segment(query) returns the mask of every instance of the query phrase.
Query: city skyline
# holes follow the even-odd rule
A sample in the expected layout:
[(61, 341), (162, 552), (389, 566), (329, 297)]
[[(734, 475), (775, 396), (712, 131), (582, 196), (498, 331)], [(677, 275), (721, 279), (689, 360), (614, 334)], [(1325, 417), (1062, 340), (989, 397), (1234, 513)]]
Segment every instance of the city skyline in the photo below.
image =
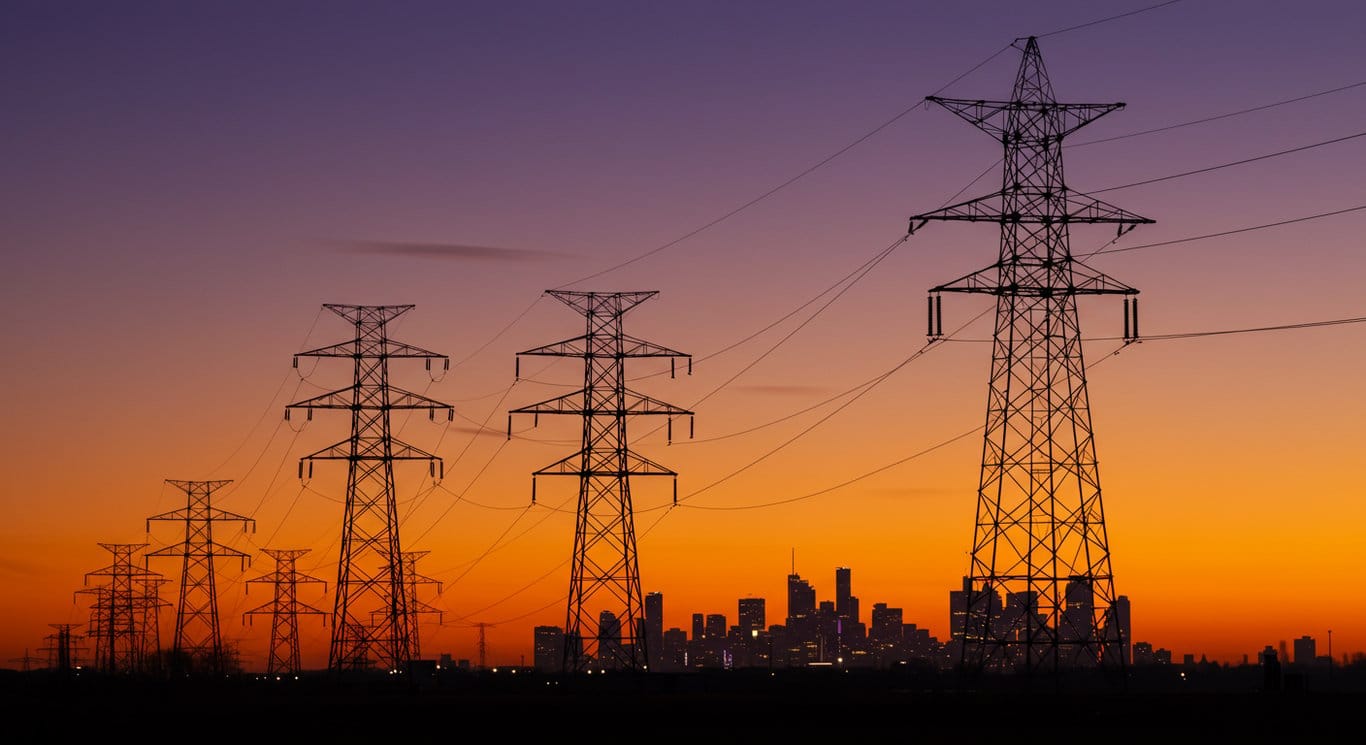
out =
[[(214, 505), (255, 525), (225, 525), (212, 538), (251, 561), (219, 567), (222, 635), (264, 666), (270, 624), (243, 622), (268, 597), (248, 582), (272, 568), (271, 552), (298, 552), (298, 571), (327, 585), (302, 589), (301, 602), (330, 610), (337, 583), (347, 468), (299, 460), (347, 437), (346, 412), (284, 415), (288, 405), (348, 386), (352, 371), (295, 357), (350, 333), (325, 304), (411, 304), (394, 335), (449, 359), (451, 368), (395, 359), (393, 385), (451, 405), (453, 417), (395, 413), (394, 434), (441, 461), (395, 466), (402, 550), (421, 554), (421, 650), (470, 658), (483, 641), (494, 665), (531, 658), (531, 628), (563, 624), (575, 527), (574, 486), (531, 476), (581, 444), (579, 422), (507, 413), (577, 388), (584, 380), (575, 360), (521, 359), (518, 353), (583, 329), (547, 291), (658, 292), (630, 316), (630, 334), (691, 353), (691, 363), (631, 359), (625, 372), (632, 389), (695, 413), (695, 427), (657, 417), (629, 424), (630, 446), (679, 476), (632, 483), (642, 591), (666, 593), (670, 626), (691, 627), (683, 608), (717, 613), (740, 597), (781, 597), (789, 566), (858, 568), (859, 595), (898, 605), (939, 638), (949, 637), (948, 592), (969, 570), (990, 367), (991, 299), (961, 294), (943, 298), (944, 342), (926, 348), (927, 290), (992, 262), (999, 246), (995, 225), (931, 224), (907, 236), (907, 218), (997, 188), (999, 149), (924, 97), (1008, 98), (1022, 36), (1037, 36), (1059, 101), (1123, 101), (1126, 105), (1067, 141), (1068, 184), (1156, 221), (1117, 236), (1113, 226), (1073, 226), (1073, 252), (1143, 291), (1140, 342), (1127, 344), (1118, 300), (1078, 307), (1116, 595), (1136, 599), (1138, 637), (1158, 647), (1234, 664), (1269, 645), (1310, 635), (1340, 658), (1366, 649), (1366, 596), (1356, 593), (1366, 514), (1358, 479), (1366, 403), (1355, 385), (1366, 357), (1360, 238), (1366, 81), (1359, 80), (1361, 4), (1321, 0), (1287, 11), (1274, 2), (1070, 3), (920, 8), (889, 2), (602, 4), (576, 9), (538, 1), (505, 8), (413, 3), (401, 14), (360, 2), (276, 8), (15, 3), (6, 39), (13, 117), (5, 124), (8, 321), (0, 533), (0, 654), (13, 667), (58, 628), (86, 625), (110, 544), (162, 552), (189, 539), (183, 529), (150, 519), (187, 506), (175, 483), (225, 482)], [(324, 665), (331, 630), (312, 616), (299, 622), (305, 667)], [(160, 627), (168, 649), (176, 596), (166, 583)], [(149, 568), (178, 581), (170, 559)]]

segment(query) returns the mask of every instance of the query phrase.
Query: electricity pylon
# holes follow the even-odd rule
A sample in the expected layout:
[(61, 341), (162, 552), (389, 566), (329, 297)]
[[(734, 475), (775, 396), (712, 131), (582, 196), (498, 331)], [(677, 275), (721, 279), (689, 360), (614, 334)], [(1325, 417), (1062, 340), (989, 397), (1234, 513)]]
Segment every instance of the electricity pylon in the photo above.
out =
[(272, 623), (266, 674), (294, 674), (302, 670), (298, 616), (310, 614), (321, 615), (326, 622), (326, 612), (298, 600), (298, 586), (302, 584), (323, 584), (326, 591), (326, 581), (298, 572), (297, 559), (307, 553), (309, 549), (264, 549), (260, 550), (277, 561), (273, 572), (246, 581), (248, 587), (254, 583), (270, 583), (273, 587), (272, 599), (244, 613), (244, 618), (249, 620), (253, 615), (270, 614)]
[(79, 643), (83, 637), (72, 634), (78, 624), (62, 623), (64, 624), (48, 624), (57, 631), (44, 638), (49, 644), (44, 648), (48, 653), (48, 667), (63, 677), (68, 676), (80, 663), (78, 652), (84, 649)]
[(637, 633), (644, 615), (629, 479), (633, 476), (674, 476), (676, 501), (676, 473), (629, 450), (626, 432), (628, 415), (667, 415), (671, 439), (673, 416), (692, 416), (692, 412), (626, 389), (624, 362), (626, 358), (660, 357), (675, 358), (687, 358), (691, 372), (691, 356), (626, 335), (622, 329), (622, 316), (628, 310), (656, 295), (656, 291), (603, 293), (551, 290), (546, 293), (586, 316), (586, 334), (519, 353), (530, 356), (578, 357), (584, 360), (584, 387), (575, 392), (509, 411), (509, 439), (511, 435), (511, 414), (567, 414), (583, 417), (581, 450), (533, 473), (532, 500), (537, 476), (577, 476), (580, 482), (565, 635), (563, 670), (577, 673), (593, 667), (642, 670), (647, 667), (646, 640)]
[(931, 220), (997, 222), (1000, 226), (999, 258), (996, 264), (930, 290), (930, 338), (942, 336), (941, 292), (983, 293), (996, 296), (996, 317), (979, 490), (970, 564), (965, 581), (967, 607), (961, 661), (967, 670), (1053, 671), (1123, 664), (1119, 627), (1110, 610), (1116, 600), (1091, 420), (1077, 309), (1078, 295), (1124, 295), (1126, 342), (1137, 338), (1136, 290), (1086, 266), (1069, 251), (1069, 229), (1072, 224), (1111, 223), (1121, 233), (1152, 221), (1070, 189), (1063, 176), (1062, 139), (1124, 103), (1079, 104), (1057, 103), (1035, 37), (1015, 41), (1023, 55), (1009, 102), (927, 97), (987, 133), (1004, 145), (1003, 187), (995, 193), (909, 218), (911, 233)]
[(238, 558), (244, 568), (249, 562), (248, 554), (214, 541), (213, 528), (216, 523), (241, 522), (244, 530), (255, 525), (253, 519), (212, 507), (212, 494), (231, 480), (191, 481), (167, 479), (166, 483), (181, 489), (186, 495), (186, 507), (146, 518), (148, 532), (152, 521), (171, 521), (183, 524), (185, 537), (182, 541), (146, 554), (145, 558), (180, 557), (182, 561), (181, 579), (171, 664), (179, 672), (196, 672), (218, 675), (226, 672), (216, 587), (217, 559)]
[(109, 675), (132, 675), (146, 672), (153, 663), (159, 643), (155, 636), (148, 636), (155, 631), (155, 618), (161, 604), (158, 597), (160, 584), (165, 581), (161, 575), (134, 564), (134, 555), (149, 544), (122, 544), (100, 543), (99, 545), (113, 554), (113, 561), (106, 567), (85, 574), (85, 582), (96, 576), (109, 578), (103, 585), (76, 590), (77, 594), (95, 595), (88, 626), (95, 641), (94, 666), (97, 671)]
[(410, 615), (410, 650), (409, 654), (411, 659), (421, 659), (419, 624), (419, 615), (424, 614), (436, 615), (439, 624), (442, 613), (440, 609), (422, 600), (418, 595), (418, 585), (435, 584), (437, 595), (441, 594), (441, 584), (439, 580), (422, 575), (417, 569), (416, 562), (431, 552), (425, 551), (402, 551), (403, 573), (407, 596), (407, 608)]
[(407, 607), (394, 476), (395, 460), (426, 460), (432, 477), (445, 470), (441, 458), (395, 439), (391, 430), (391, 410), (427, 409), (433, 421), (437, 410), (446, 411), (448, 422), (454, 415), (450, 405), (392, 386), (389, 382), (389, 360), (399, 358), (423, 358), (429, 371), (432, 359), (441, 359), (449, 370), (448, 357), (387, 338), (387, 323), (412, 309), (413, 305), (373, 306), (327, 304), (323, 305), (354, 326), (354, 339), (295, 354), (295, 367), (299, 357), (341, 358), (354, 360), (353, 385), (288, 405), (286, 410), (305, 409), (310, 420), (314, 409), (331, 409), (351, 411), (351, 436), (300, 459), (300, 478), (304, 476), (305, 461), (311, 478), (313, 460), (342, 460), (349, 463), (328, 668), (334, 673), (369, 670), (378, 664), (392, 672), (407, 674), (411, 658), (411, 616)]
[(474, 625), (478, 628), (477, 647), (477, 669), (482, 671), (487, 669), (486, 655), (487, 651), (486, 638), (486, 629), (494, 624), (478, 622)]

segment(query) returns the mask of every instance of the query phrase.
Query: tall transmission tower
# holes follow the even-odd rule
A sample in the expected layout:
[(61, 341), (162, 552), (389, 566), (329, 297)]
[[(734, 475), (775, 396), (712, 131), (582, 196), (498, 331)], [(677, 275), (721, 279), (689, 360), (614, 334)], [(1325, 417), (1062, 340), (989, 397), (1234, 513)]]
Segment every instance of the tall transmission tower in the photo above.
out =
[(186, 494), (186, 507), (148, 517), (146, 523), (148, 532), (153, 521), (171, 521), (184, 525), (184, 540), (147, 554), (145, 558), (181, 557), (182, 568), (171, 664), (181, 672), (200, 672), (214, 675), (226, 672), (224, 651), (219, 618), (216, 584), (217, 562), (223, 558), (239, 558), (243, 569), (249, 562), (249, 555), (214, 541), (214, 524), (240, 521), (244, 530), (255, 525), (253, 519), (216, 508), (212, 505), (212, 494), (232, 481), (228, 480), (196, 481), (167, 479), (166, 483), (178, 488)]
[(511, 435), (511, 414), (569, 414), (583, 417), (581, 450), (533, 473), (532, 500), (537, 476), (577, 476), (580, 482), (564, 645), (564, 672), (581, 672), (593, 667), (643, 670), (647, 668), (646, 640), (639, 632), (644, 615), (630, 487), (631, 476), (673, 476), (676, 501), (676, 473), (628, 449), (626, 421), (632, 415), (667, 415), (670, 440), (674, 416), (693, 416), (692, 412), (629, 390), (625, 384), (625, 358), (668, 357), (673, 371), (675, 358), (686, 358), (691, 373), (690, 355), (626, 335), (622, 327), (623, 313), (656, 295), (657, 291), (602, 293), (551, 290), (546, 293), (585, 316), (586, 332), (581, 336), (521, 352), (517, 357), (519, 373), (521, 355), (583, 358), (584, 386), (578, 391), (509, 411), (509, 439)]
[(246, 620), (256, 615), (270, 614), (272, 623), (266, 674), (294, 674), (302, 670), (298, 619), (300, 615), (316, 614), (326, 619), (326, 612), (298, 600), (298, 586), (304, 584), (323, 584), (326, 590), (326, 581), (298, 572), (297, 559), (308, 553), (310, 549), (260, 549), (264, 553), (276, 560), (274, 571), (247, 581), (247, 586), (257, 583), (267, 583), (273, 586), (272, 600), (243, 613)]
[(999, 260), (993, 265), (930, 290), (930, 338), (942, 336), (941, 292), (980, 293), (996, 296), (996, 317), (979, 490), (969, 570), (963, 582), (967, 606), (961, 661), (967, 670), (1001, 670), (1030, 673), (1123, 664), (1118, 622), (1111, 616), (1115, 595), (1087, 390), (1077, 307), (1078, 295), (1123, 295), (1126, 343), (1137, 338), (1137, 291), (1086, 266), (1069, 251), (1069, 229), (1072, 224), (1115, 223), (1119, 234), (1151, 221), (1069, 188), (1064, 180), (1062, 139), (1124, 103), (1079, 104), (1057, 103), (1034, 36), (1014, 42), (1023, 53), (1010, 101), (994, 101), (927, 97), (995, 138), (1004, 148), (1003, 187), (995, 193), (909, 218), (912, 234), (930, 220), (997, 222), (1000, 226)]
[(150, 673), (158, 673), (162, 672), (163, 656), (160, 646), (160, 618), (162, 609), (171, 605), (161, 597), (161, 586), (171, 581), (161, 574), (153, 575), (149, 574), (138, 581), (140, 592), (139, 604), (143, 610), (139, 615), (140, 625), (138, 636), (142, 645), (141, 657), (144, 671)]
[(95, 596), (88, 625), (95, 640), (94, 668), (99, 672), (110, 675), (132, 675), (145, 672), (153, 665), (159, 642), (155, 635), (155, 620), (149, 622), (148, 615), (155, 617), (162, 604), (159, 600), (159, 586), (165, 580), (161, 575), (137, 566), (134, 561), (135, 554), (149, 544), (123, 544), (99, 543), (101, 547), (111, 552), (113, 559), (109, 566), (85, 574), (87, 584), (92, 577), (107, 577), (105, 584), (77, 590), (77, 594), (90, 594)]
[(406, 603), (410, 618), (410, 646), (409, 657), (414, 660), (421, 659), (419, 624), (418, 619), (421, 614), (437, 615), (439, 624), (442, 610), (424, 601), (419, 597), (418, 590), (419, 585), (436, 585), (437, 595), (441, 593), (441, 584), (439, 580), (422, 575), (417, 569), (416, 562), (431, 552), (425, 551), (402, 551), (403, 573), (407, 596)]
[(295, 367), (300, 357), (353, 359), (353, 385), (288, 405), (286, 410), (305, 409), (310, 420), (314, 408), (351, 411), (351, 436), (299, 460), (302, 479), (306, 461), (310, 478), (314, 460), (342, 460), (349, 463), (328, 668), (335, 673), (369, 670), (377, 664), (406, 674), (410, 661), (412, 626), (403, 571), (393, 463), (398, 460), (426, 460), (432, 477), (445, 476), (442, 459), (392, 437), (391, 411), (425, 409), (433, 421), (438, 410), (446, 412), (448, 422), (454, 417), (450, 405), (390, 385), (389, 360), (399, 358), (423, 358), (429, 371), (433, 359), (441, 359), (445, 369), (449, 369), (449, 357), (388, 338), (387, 324), (415, 307), (411, 305), (372, 306), (327, 304), (323, 306), (352, 324), (354, 339), (295, 354)]

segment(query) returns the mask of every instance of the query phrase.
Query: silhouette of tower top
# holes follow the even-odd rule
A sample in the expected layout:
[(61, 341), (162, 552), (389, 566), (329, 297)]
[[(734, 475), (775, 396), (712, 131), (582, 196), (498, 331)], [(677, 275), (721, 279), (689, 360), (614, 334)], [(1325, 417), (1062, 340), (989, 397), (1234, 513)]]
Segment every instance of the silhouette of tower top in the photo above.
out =
[(631, 476), (678, 476), (674, 472), (629, 449), (626, 432), (627, 416), (658, 415), (668, 416), (668, 432), (672, 437), (672, 418), (694, 413), (627, 389), (625, 382), (625, 358), (662, 357), (674, 358), (691, 356), (623, 333), (622, 314), (655, 295), (656, 291), (603, 293), (550, 290), (546, 293), (585, 316), (585, 334), (522, 352), (517, 357), (519, 375), (521, 355), (576, 357), (584, 359), (584, 386), (577, 391), (509, 411), (509, 439), (512, 414), (567, 414), (583, 417), (581, 450), (533, 473), (532, 498), (534, 503), (536, 478), (543, 475), (576, 476), (580, 482), (565, 632), (563, 671), (580, 672), (593, 668), (640, 670), (648, 667), (647, 635), (642, 633), (645, 623), (630, 487)]
[(1123, 663), (1120, 626), (1111, 609), (1116, 601), (1092, 428), (1076, 299), (1078, 295), (1117, 294), (1125, 296), (1125, 343), (1137, 339), (1137, 290), (1083, 265), (1070, 251), (1069, 231), (1071, 224), (1111, 223), (1122, 233), (1149, 220), (1067, 187), (1061, 150), (1064, 138), (1089, 122), (1123, 107), (1123, 103), (1057, 103), (1035, 37), (1015, 41), (1022, 56), (1010, 101), (928, 97), (996, 139), (1004, 149), (1002, 185), (997, 192), (909, 218), (912, 233), (932, 220), (997, 222), (1001, 229), (997, 263), (931, 290), (929, 338), (942, 338), (941, 292), (980, 293), (996, 296), (996, 317), (978, 499), (965, 597), (961, 663), (973, 670), (1052, 671)]

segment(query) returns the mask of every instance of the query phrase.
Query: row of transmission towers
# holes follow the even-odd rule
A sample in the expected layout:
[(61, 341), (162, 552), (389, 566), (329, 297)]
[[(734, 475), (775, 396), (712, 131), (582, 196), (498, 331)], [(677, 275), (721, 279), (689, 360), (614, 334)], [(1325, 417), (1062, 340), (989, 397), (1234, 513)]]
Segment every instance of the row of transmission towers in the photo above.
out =
[[(965, 669), (1032, 673), (1125, 665), (1098, 470), (1077, 307), (1078, 295), (1121, 295), (1125, 301), (1125, 341), (1137, 340), (1137, 290), (1088, 267), (1069, 249), (1071, 225), (1109, 223), (1122, 232), (1152, 221), (1068, 188), (1064, 177), (1062, 142), (1069, 134), (1124, 105), (1057, 102), (1035, 37), (1015, 41), (1022, 57), (1009, 100), (928, 98), (992, 136), (1004, 149), (1001, 189), (991, 194), (910, 217), (910, 234), (932, 221), (995, 222), (1000, 228), (998, 260), (986, 268), (930, 289), (929, 337), (941, 339), (943, 293), (985, 293), (997, 299), (976, 515), (964, 585), (967, 603), (960, 662)], [(574, 392), (509, 410), (509, 439), (512, 415), (572, 415), (583, 419), (580, 450), (532, 473), (532, 501), (538, 476), (577, 476), (579, 487), (564, 630), (563, 669), (568, 673), (600, 668), (644, 671), (648, 657), (630, 478), (678, 475), (629, 448), (626, 421), (640, 415), (666, 416), (670, 438), (674, 419), (695, 413), (626, 388), (626, 359), (661, 358), (692, 360), (687, 354), (625, 334), (622, 317), (657, 292), (579, 292), (550, 289), (549, 295), (584, 316), (583, 334), (517, 353), (518, 377), (522, 355), (583, 359), (583, 386)], [(329, 409), (351, 412), (350, 437), (299, 459), (300, 478), (319, 460), (344, 460), (348, 466), (328, 665), (336, 673), (377, 669), (403, 673), (419, 655), (416, 616), (440, 611), (416, 599), (415, 586), (433, 581), (418, 574), (414, 562), (426, 552), (405, 551), (400, 540), (394, 473), (395, 461), (426, 461), (432, 478), (443, 476), (442, 458), (394, 438), (389, 415), (397, 409), (454, 415), (450, 405), (392, 385), (388, 361), (409, 358), (450, 365), (447, 357), (388, 337), (387, 326), (413, 305), (324, 305), (354, 328), (353, 338), (295, 355), (352, 360), (352, 385), (290, 404), (285, 411)], [(173, 482), (191, 498), (188, 508), (150, 518), (184, 522), (186, 541), (148, 555), (183, 557), (175, 655), (203, 659), (214, 671), (223, 667), (213, 581), (214, 559), (247, 557), (213, 542), (213, 523), (246, 518), (210, 508), (208, 495), (226, 482)], [(102, 544), (116, 555), (90, 621), (97, 663), (111, 670), (133, 668), (147, 655), (159, 576), (130, 566), (134, 546)], [(324, 612), (297, 601), (296, 586), (321, 581), (298, 573), (295, 563), (305, 550), (269, 550), (277, 569), (256, 580), (276, 587), (274, 600), (247, 613), (272, 615), (271, 668), (298, 670), (297, 616)]]
[[(671, 436), (673, 419), (694, 413), (627, 389), (624, 362), (628, 358), (691, 358), (686, 354), (625, 334), (621, 318), (628, 310), (655, 296), (656, 292), (593, 293), (551, 290), (547, 293), (584, 316), (585, 332), (573, 338), (520, 352), (520, 356), (576, 357), (584, 360), (583, 386), (577, 391), (512, 410), (509, 414), (580, 415), (584, 423), (580, 450), (533, 473), (532, 500), (538, 476), (575, 476), (580, 483), (566, 624), (565, 670), (582, 670), (594, 666), (643, 670), (646, 658), (643, 630), (643, 603), (629, 483), (632, 476), (678, 476), (674, 472), (632, 451), (627, 445), (626, 420), (635, 415), (666, 415)], [(351, 411), (352, 425), (349, 438), (300, 459), (300, 475), (311, 472), (315, 460), (346, 460), (348, 470), (328, 669), (338, 672), (384, 669), (403, 672), (420, 654), (414, 617), (440, 611), (417, 600), (416, 585), (435, 581), (417, 574), (414, 562), (427, 552), (404, 551), (400, 536), (393, 462), (422, 459), (435, 479), (444, 471), (441, 458), (394, 438), (389, 414), (394, 410), (425, 409), (433, 419), (438, 411), (452, 418), (451, 406), (390, 384), (388, 361), (395, 358), (416, 358), (449, 366), (448, 357), (389, 338), (387, 326), (414, 306), (328, 305), (324, 306), (351, 323), (355, 333), (350, 340), (300, 353), (297, 357), (339, 357), (353, 360), (352, 385), (289, 405), (288, 410), (338, 409)], [(482, 661), (484, 625), (479, 626)], [(605, 617), (613, 634), (600, 627)]]

